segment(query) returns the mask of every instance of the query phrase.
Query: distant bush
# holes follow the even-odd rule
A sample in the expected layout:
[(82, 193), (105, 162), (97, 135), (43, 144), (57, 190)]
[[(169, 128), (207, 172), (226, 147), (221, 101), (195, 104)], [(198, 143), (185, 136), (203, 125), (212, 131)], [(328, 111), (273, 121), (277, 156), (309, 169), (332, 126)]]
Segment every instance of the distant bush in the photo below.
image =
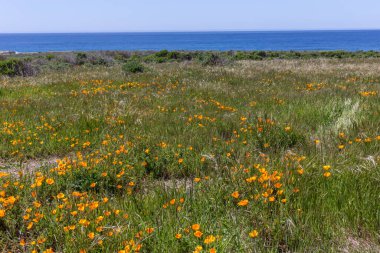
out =
[(135, 60), (130, 60), (125, 63), (122, 68), (125, 73), (139, 73), (144, 72), (144, 66), (139, 62)]
[(46, 54), (46, 59), (50, 61), (51, 60), (55, 58), (56, 57), (52, 54), (48, 54), (47, 56)]
[(112, 57), (102, 54), (98, 53), (100, 54), (90, 55), (87, 57), (87, 61), (89, 64), (96, 65), (101, 65), (105, 66), (112, 65), (112, 64), (114, 61)]
[(208, 53), (201, 53), (198, 57), (198, 59), (202, 65), (207, 66), (211, 66), (222, 65), (223, 63), (223, 59), (218, 55), (214, 53), (206, 52)]
[(160, 51), (156, 53), (155, 52), (155, 56), (160, 57), (168, 57), (166, 56), (170, 53), (169, 52), (168, 50), (162, 50)]
[(76, 54), (76, 64), (78, 65), (82, 65), (86, 62), (87, 56), (87, 54), (85, 53), (80, 52)]
[(6, 60), (0, 61), (0, 75), (5, 75), (13, 77), (14, 76), (30, 76), (34, 75), (36, 71), (32, 68), (31, 64), (26, 60), (23, 61), (18, 59), (10, 59)]

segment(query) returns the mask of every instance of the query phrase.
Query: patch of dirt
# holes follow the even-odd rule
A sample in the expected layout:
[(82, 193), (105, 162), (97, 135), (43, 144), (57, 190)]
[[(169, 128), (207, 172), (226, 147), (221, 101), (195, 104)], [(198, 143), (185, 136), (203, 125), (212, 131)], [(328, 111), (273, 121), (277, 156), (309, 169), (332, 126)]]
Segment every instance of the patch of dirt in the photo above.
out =
[(355, 237), (351, 236), (348, 236), (344, 245), (342, 245), (340, 252), (345, 253), (364, 253), (362, 252), (369, 253), (379, 253), (380, 251), (380, 244), (376, 243), (373, 241)]
[(54, 156), (44, 159), (31, 159), (20, 163), (12, 162), (8, 162), (4, 160), (0, 160), (0, 171), (14, 175), (18, 176), (20, 172), (24, 174), (30, 174), (42, 167), (49, 166), (57, 166), (57, 161), (61, 158)]

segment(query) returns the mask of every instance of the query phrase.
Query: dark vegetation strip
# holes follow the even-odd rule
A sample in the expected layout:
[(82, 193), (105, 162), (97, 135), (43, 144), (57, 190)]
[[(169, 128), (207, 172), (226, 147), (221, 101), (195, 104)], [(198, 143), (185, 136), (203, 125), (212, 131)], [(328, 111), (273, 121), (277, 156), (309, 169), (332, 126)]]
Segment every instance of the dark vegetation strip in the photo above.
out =
[(380, 58), (380, 51), (357, 51), (353, 52), (345, 51), (229, 51), (225, 52), (213, 51), (173, 51), (163, 50), (161, 51), (104, 51), (82, 52), (65, 52), (43, 53), (0, 56), (0, 75), (9, 76), (33, 76), (44, 70), (59, 70), (82, 65), (96, 65), (111, 66), (117, 64), (125, 64), (123, 68), (125, 72), (144, 72), (144, 63), (155, 63), (176, 62), (195, 61), (206, 66), (224, 65), (237, 60), (261, 60), (284, 59), (314, 59), (318, 58), (333, 59), (357, 59)]

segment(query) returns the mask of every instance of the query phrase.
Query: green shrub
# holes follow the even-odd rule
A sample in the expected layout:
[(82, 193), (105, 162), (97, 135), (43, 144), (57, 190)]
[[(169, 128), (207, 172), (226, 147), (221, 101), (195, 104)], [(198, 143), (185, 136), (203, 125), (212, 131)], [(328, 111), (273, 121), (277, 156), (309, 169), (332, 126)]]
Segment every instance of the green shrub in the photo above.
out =
[(0, 61), (0, 75), (5, 75), (13, 77), (14, 76), (30, 76), (34, 74), (35, 72), (31, 66), (27, 61), (22, 61), (18, 59), (7, 59), (9, 60)]
[(52, 54), (48, 54), (47, 56), (46, 54), (46, 59), (50, 61), (51, 60), (55, 58), (56, 57)]
[(175, 51), (172, 51), (167, 54), (167, 58), (172, 59), (178, 59), (180, 57), (180, 53)]
[(126, 73), (139, 73), (144, 72), (144, 67), (140, 62), (133, 60), (129, 60), (131, 61), (127, 61), (123, 66), (123, 71)]
[(167, 57), (169, 53), (169, 51), (167, 50), (162, 50), (160, 51), (156, 53), (155, 52), (155, 56), (160, 57)]
[(80, 53), (82, 52), (76, 54), (76, 64), (79, 65), (83, 65), (85, 62), (87, 58), (87, 54), (85, 53)]
[(198, 58), (202, 65), (207, 66), (211, 66), (222, 65), (223, 61), (223, 59), (219, 57), (220, 56), (214, 53), (210, 53), (208, 52), (206, 53), (202, 53)]

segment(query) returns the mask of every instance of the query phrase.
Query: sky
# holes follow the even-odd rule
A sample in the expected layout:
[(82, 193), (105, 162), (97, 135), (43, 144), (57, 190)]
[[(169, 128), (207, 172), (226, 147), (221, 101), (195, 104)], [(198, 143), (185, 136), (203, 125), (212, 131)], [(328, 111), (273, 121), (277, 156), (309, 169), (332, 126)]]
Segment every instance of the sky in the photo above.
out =
[(237, 30), (251, 31), (312, 30), (363, 29), (380, 29), (380, 0), (374, 0), (0, 0), (0, 33), (17, 33), (82, 32), (149, 32), (172, 31), (226, 31)]

